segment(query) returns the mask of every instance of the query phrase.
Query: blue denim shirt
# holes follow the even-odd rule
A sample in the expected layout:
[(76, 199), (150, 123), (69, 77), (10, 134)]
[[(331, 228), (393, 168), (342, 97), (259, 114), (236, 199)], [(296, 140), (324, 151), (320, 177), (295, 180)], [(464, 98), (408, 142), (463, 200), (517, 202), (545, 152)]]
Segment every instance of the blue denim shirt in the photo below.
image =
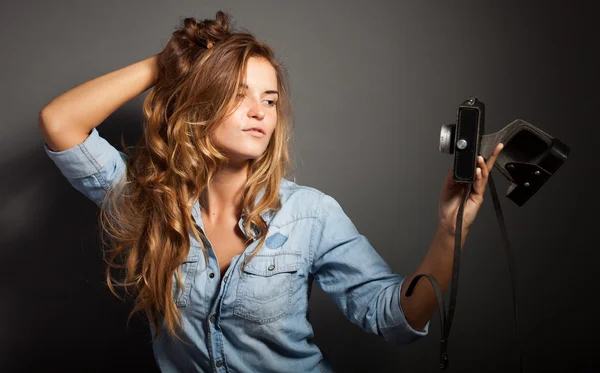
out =
[[(281, 209), (275, 213), (263, 213), (268, 229), (265, 245), (241, 272), (242, 259), (253, 251), (259, 241), (252, 242), (243, 253), (234, 257), (222, 279), (216, 257), (208, 238), (201, 234), (208, 251), (208, 263), (204, 260), (199, 243), (190, 231), (191, 245), (189, 255), (181, 267), (184, 290), (174, 292), (174, 300), (182, 315), (184, 335), (190, 343), (184, 344), (162, 332), (152, 345), (157, 364), (163, 372), (331, 372), (332, 368), (313, 341), (313, 329), (307, 315), (313, 281), (326, 292), (349, 320), (367, 332), (376, 334), (388, 341), (399, 344), (409, 343), (428, 333), (429, 322), (420, 332), (407, 323), (400, 305), (400, 290), (405, 277), (394, 274), (365, 237), (361, 235), (335, 199), (315, 189), (283, 179), (280, 186)], [(100, 206), (105, 193), (125, 174), (127, 156), (112, 146), (94, 129), (83, 143), (65, 151), (53, 152), (44, 144), (45, 151), (73, 187)], [(193, 216), (198, 226), (204, 229), (198, 203), (193, 207)], [(244, 233), (242, 216), (238, 224)]]

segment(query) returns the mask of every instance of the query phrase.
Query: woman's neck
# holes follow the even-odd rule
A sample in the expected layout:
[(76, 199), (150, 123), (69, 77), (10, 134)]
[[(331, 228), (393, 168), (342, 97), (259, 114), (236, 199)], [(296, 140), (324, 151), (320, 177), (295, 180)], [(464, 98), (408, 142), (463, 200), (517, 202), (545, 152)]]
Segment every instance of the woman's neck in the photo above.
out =
[(244, 188), (248, 175), (248, 163), (241, 167), (226, 167), (218, 171), (203, 195), (201, 201), (201, 206), (203, 221), (210, 223), (216, 223), (233, 220), (238, 221), (240, 217), (242, 208), (242, 199)]

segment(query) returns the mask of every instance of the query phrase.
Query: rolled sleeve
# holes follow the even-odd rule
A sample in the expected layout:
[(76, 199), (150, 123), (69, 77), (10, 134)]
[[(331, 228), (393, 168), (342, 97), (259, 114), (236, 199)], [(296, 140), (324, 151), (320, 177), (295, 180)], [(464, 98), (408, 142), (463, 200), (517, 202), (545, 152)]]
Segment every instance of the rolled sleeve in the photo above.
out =
[(47, 155), (55, 164), (63, 175), (73, 187), (100, 206), (106, 194), (125, 174), (126, 168), (127, 155), (119, 151), (103, 138), (99, 134), (95, 127), (82, 143), (63, 151), (56, 152), (52, 150), (44, 142), (44, 149)]
[(389, 266), (375, 250), (364, 235), (360, 234), (337, 201), (324, 193), (317, 209), (317, 227), (314, 233), (314, 246), (311, 271), (318, 286), (326, 292), (350, 321), (359, 326), (365, 331), (376, 334), (388, 341), (400, 344), (410, 343), (428, 334), (429, 323), (421, 330), (415, 330), (408, 323), (401, 307), (400, 298), (401, 287), (405, 278), (392, 272)]

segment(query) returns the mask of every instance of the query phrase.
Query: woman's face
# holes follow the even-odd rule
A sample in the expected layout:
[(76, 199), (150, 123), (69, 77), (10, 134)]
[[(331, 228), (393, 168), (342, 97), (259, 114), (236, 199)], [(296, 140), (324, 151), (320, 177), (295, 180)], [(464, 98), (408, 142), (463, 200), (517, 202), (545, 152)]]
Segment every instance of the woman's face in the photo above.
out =
[(246, 75), (244, 83), (240, 85), (236, 104), (238, 104), (235, 110), (222, 121), (215, 131), (213, 139), (217, 147), (228, 156), (232, 164), (242, 164), (248, 160), (257, 158), (266, 150), (277, 123), (277, 112), (276, 103), (278, 99), (277, 86), (277, 76), (274, 68), (267, 60), (259, 58), (250, 58), (247, 63)]

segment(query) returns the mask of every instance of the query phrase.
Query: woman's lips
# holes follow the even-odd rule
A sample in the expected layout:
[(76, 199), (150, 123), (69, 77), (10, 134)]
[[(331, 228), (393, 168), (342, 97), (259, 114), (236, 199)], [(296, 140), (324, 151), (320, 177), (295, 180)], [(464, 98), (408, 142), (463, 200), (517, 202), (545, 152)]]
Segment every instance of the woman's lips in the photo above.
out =
[(258, 130), (252, 129), (248, 129), (250, 130), (244, 130), (244, 132), (245, 132), (252, 136), (257, 138), (261, 138), (265, 136), (265, 134)]

